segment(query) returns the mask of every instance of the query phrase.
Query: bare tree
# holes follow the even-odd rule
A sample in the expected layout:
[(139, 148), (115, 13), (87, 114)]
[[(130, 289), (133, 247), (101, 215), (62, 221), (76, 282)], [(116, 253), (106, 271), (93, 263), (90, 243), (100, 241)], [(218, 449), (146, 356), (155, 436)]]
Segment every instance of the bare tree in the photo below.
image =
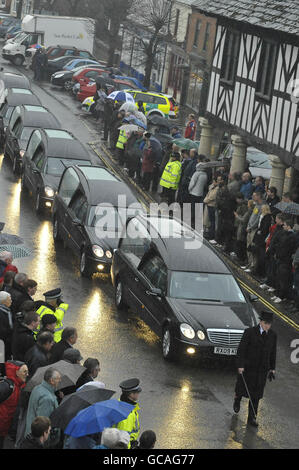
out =
[(126, 19), (135, 0), (102, 0), (104, 7), (104, 15), (107, 21), (107, 38), (109, 47), (108, 58), (108, 65), (114, 65), (114, 60), (115, 52), (117, 45), (117, 39), (119, 34), (120, 26)]
[[(170, 24), (172, 20), (171, 16), (172, 6), (172, 2), (169, 0), (147, 0), (146, 3), (137, 3), (137, 13), (134, 17), (140, 19), (140, 24), (146, 31), (144, 37), (139, 37), (140, 43), (145, 59), (145, 70), (144, 87), (149, 88), (151, 79), (151, 75), (157, 54), (161, 48), (161, 44), (170, 37)], [(129, 24), (127, 28), (131, 28)]]

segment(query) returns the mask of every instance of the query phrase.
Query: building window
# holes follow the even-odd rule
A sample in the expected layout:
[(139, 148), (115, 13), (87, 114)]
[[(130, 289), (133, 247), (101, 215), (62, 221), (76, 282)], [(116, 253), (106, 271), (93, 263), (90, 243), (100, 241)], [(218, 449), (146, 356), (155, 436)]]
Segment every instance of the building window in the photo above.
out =
[(226, 36), (223, 52), (222, 62), (221, 67), (221, 81), (227, 83), (225, 84), (233, 85), (235, 80), (237, 69), (239, 52), (240, 44), (240, 33), (236, 31), (228, 30)]
[(176, 14), (175, 24), (174, 33), (174, 37), (176, 37), (178, 32), (179, 21), (180, 11), (178, 8), (176, 11)]
[(273, 42), (264, 40), (262, 44), (257, 77), (256, 90), (256, 96), (266, 100), (270, 100), (272, 95), (276, 69), (277, 61), (277, 53), (278, 51), (277, 44)]
[(201, 26), (201, 20), (197, 20), (195, 32), (194, 41), (193, 46), (198, 47), (198, 42)]
[(207, 49), (209, 39), (210, 35), (210, 30), (211, 24), (208, 22), (207, 21), (206, 28), (204, 42), (203, 47), (203, 51), (206, 51)]

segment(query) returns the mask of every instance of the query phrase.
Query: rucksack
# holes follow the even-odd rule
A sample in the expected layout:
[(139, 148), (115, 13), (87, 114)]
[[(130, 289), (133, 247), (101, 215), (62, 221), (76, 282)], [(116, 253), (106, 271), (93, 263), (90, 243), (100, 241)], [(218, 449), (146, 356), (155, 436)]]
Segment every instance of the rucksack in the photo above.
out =
[(2, 403), (8, 399), (10, 397), (14, 390), (14, 383), (11, 379), (5, 378), (0, 378), (0, 403)]

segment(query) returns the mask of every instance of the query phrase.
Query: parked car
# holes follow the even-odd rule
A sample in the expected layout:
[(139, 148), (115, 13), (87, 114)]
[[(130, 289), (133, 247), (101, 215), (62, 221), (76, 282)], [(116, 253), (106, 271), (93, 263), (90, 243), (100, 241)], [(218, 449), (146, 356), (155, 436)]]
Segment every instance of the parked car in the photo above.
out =
[[(78, 89), (76, 96), (79, 101), (82, 102), (87, 98), (95, 95), (96, 91), (96, 81), (90, 80), (89, 82), (85, 83), (80, 81), (80, 89)], [(116, 90), (126, 90), (130, 84), (124, 80), (110, 79), (109, 79), (113, 84), (113, 86), (109, 85), (107, 87), (108, 94)], [(104, 79), (105, 78), (105, 74), (103, 74)]]
[(77, 57), (74, 56), (63, 56), (50, 60), (48, 60), (48, 64), (47, 69), (49, 77), (50, 76), (54, 73), (62, 70), (64, 66), (65, 65), (73, 59)]
[[(269, 158), (267, 154), (253, 147), (247, 147), (246, 159), (249, 164), (249, 169), (254, 179), (258, 176), (262, 176), (265, 180), (270, 180), (271, 176), (272, 168)], [(232, 158), (233, 150), (233, 144), (228, 144), (218, 159), (223, 159), (225, 158), (229, 160)]]
[(146, 92), (147, 90), (139, 80), (133, 77), (117, 75), (115, 75), (114, 78), (117, 79), (125, 80), (130, 83), (130, 87), (132, 86), (133, 89), (138, 89)]
[(13, 173), (20, 173), (22, 165), (22, 159), (26, 150), (28, 141), (33, 130), (37, 128), (43, 128), (56, 129), (61, 127), (60, 123), (56, 117), (46, 108), (42, 106), (20, 105), (14, 109), (5, 133), (4, 156), (9, 157), (13, 165)]
[(94, 58), (90, 52), (86, 50), (68, 46), (56, 45), (58, 46), (50, 46), (47, 48), (47, 52), (48, 60), (52, 60), (53, 59), (64, 56), (76, 56), (89, 59), (94, 59)]
[(75, 138), (73, 134), (68, 131), (60, 129), (37, 129), (33, 131), (27, 145), (26, 151), (23, 157), (22, 174), (22, 190), (28, 189), (32, 193), (35, 203), (35, 209), (37, 213), (47, 210), (51, 210), (55, 194), (57, 191), (61, 176), (64, 171), (68, 166), (80, 164), (91, 165), (91, 158), (87, 150), (80, 141)]
[(63, 87), (67, 90), (69, 90), (73, 87), (74, 83), (72, 80), (73, 75), (77, 72), (82, 70), (86, 67), (85, 66), (81, 66), (75, 68), (71, 70), (61, 70), (51, 75), (51, 84), (57, 86)]
[(82, 68), (74, 73), (72, 77), (72, 80), (74, 83), (79, 82), (83, 84), (89, 83), (91, 79), (95, 79), (99, 76), (103, 74), (107, 75), (108, 77), (107, 71), (106, 69), (96, 68), (95, 68), (91, 66), (87, 66), (87, 67)]
[(0, 25), (0, 38), (5, 38), (5, 36), (9, 28), (14, 25), (22, 23), (17, 18), (13, 17), (8, 17), (4, 19)]
[(31, 90), (20, 88), (10, 88), (5, 90), (5, 98), (4, 102), (0, 106), (0, 148), (3, 148), (5, 132), (9, 122), (11, 116), (16, 106), (24, 104), (25, 105), (42, 105), (39, 99)]
[(94, 64), (97, 65), (99, 65), (97, 61), (89, 59), (81, 58), (76, 58), (78, 59), (73, 59), (62, 68), (62, 70), (66, 70), (70, 71), (76, 68), (88, 65), (91, 66)]
[(21, 28), (21, 24), (20, 24), (16, 23), (18, 24), (13, 25), (8, 29), (6, 34), (5, 37), (5, 41), (6, 41), (13, 38), (22, 31)]
[(171, 219), (166, 216), (159, 217), (144, 215), (139, 215), (130, 219), (114, 253), (111, 271), (112, 281), (114, 286), (116, 306), (120, 309), (131, 308), (143, 321), (149, 325), (162, 340), (162, 352), (165, 359), (174, 359), (183, 353), (194, 354), (202, 351), (217, 357), (221, 355), (236, 355), (238, 345), (245, 329), (258, 324), (258, 315), (251, 304), (252, 300), (238, 283), (230, 269), (211, 246), (194, 231), (185, 226), (180, 220)]
[(172, 96), (154, 92), (145, 92), (137, 91), (132, 89), (130, 90), (125, 90), (129, 93), (134, 97), (135, 102), (142, 101), (145, 113), (147, 115), (157, 114), (163, 117), (174, 118), (178, 116), (179, 109), (178, 105)]
[(65, 70), (61, 70), (51, 75), (51, 84), (56, 86), (63, 87), (67, 90), (68, 90), (73, 86), (72, 77), (74, 73), (82, 68), (83, 67), (78, 67), (78, 68), (71, 71)]
[[(80, 271), (82, 276), (91, 277), (94, 272), (106, 273), (110, 272), (113, 250), (117, 246), (120, 233), (125, 220), (126, 210), (129, 205), (134, 204), (139, 207), (138, 201), (129, 187), (110, 171), (103, 167), (97, 166), (89, 167), (85, 165), (78, 165), (66, 169), (63, 174), (54, 200), (53, 211), (53, 235), (55, 242), (62, 241), (74, 252), (80, 257)], [(125, 196), (125, 203), (121, 205), (122, 198), (119, 199), (119, 195)], [(104, 226), (100, 224), (104, 217)], [(140, 207), (137, 211), (141, 211)]]
[(7, 72), (0, 72), (0, 80), (4, 80), (3, 81), (5, 85), (5, 88), (10, 88), (14, 87), (16, 88), (31, 89), (31, 84), (29, 80), (25, 75), (17, 73)]

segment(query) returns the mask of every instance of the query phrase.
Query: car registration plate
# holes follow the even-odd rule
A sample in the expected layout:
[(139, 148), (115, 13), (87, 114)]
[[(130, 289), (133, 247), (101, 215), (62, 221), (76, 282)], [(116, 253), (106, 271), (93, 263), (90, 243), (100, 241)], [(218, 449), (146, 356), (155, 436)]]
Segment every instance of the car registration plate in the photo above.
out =
[(237, 348), (228, 348), (218, 347), (214, 347), (214, 352), (215, 354), (230, 355), (236, 355), (237, 353)]

